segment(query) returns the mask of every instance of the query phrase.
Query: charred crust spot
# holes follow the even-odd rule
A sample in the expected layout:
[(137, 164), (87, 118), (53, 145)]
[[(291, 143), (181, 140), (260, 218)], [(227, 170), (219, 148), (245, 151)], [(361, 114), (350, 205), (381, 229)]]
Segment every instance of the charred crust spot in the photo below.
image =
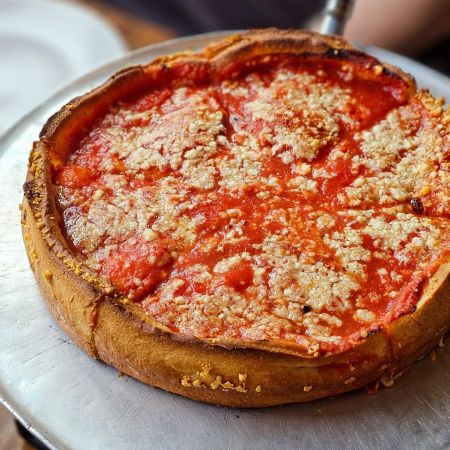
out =
[(373, 329), (369, 331), (368, 330), (368, 335), (367, 335), (368, 337), (372, 336), (376, 334), (382, 330), (381, 326), (380, 328)]
[(24, 194), (28, 201), (32, 201), (39, 196), (35, 188), (35, 183), (32, 181), (28, 181), (24, 183), (23, 188)]
[(345, 57), (346, 55), (345, 51), (343, 50), (339, 50), (335, 48), (330, 48), (326, 50), (325, 55), (325, 56), (330, 57)]
[(307, 305), (303, 305), (302, 307), (303, 311), (304, 314), (305, 312), (305, 314), (310, 312), (311, 310), (311, 306)]
[(417, 214), (422, 214), (424, 211), (424, 207), (420, 198), (414, 197), (410, 200), (410, 203), (413, 211)]

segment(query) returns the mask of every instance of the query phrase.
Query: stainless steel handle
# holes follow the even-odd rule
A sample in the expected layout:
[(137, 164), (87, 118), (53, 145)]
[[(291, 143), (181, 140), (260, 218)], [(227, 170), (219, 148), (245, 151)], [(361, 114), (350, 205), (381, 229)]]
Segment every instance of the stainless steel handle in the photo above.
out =
[(323, 34), (327, 34), (342, 35), (346, 24), (351, 15), (355, 1), (356, 0), (327, 0), (323, 13), (323, 19), (320, 31)]

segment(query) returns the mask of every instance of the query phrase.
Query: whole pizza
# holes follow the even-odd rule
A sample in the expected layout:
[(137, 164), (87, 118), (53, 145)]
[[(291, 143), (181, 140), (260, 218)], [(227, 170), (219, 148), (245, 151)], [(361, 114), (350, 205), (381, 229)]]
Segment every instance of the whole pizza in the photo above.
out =
[(436, 345), (450, 326), (449, 262), (450, 150), (450, 113), (443, 110), (444, 99), (435, 99), (426, 91), (417, 91), (412, 77), (359, 51), (340, 38), (301, 31), (268, 29), (237, 34), (200, 52), (163, 56), (146, 65), (124, 69), (98, 88), (68, 103), (47, 122), (31, 152), (22, 211), (23, 235), (32, 268), (49, 309), (69, 336), (87, 353), (148, 384), (201, 401), (241, 407), (255, 407), (317, 399), (377, 383), (392, 384), (393, 379)]

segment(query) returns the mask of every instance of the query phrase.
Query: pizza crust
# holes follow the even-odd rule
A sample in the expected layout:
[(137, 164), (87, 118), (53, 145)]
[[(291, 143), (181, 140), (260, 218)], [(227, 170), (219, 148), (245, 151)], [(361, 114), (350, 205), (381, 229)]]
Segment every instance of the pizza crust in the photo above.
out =
[[(124, 69), (100, 87), (66, 105), (47, 122), (31, 154), (22, 211), (23, 236), (29, 259), (39, 287), (49, 309), (66, 333), (87, 353), (144, 382), (196, 400), (236, 407), (257, 407), (312, 400), (360, 388), (381, 379), (390, 380), (432, 349), (447, 331), (450, 323), (449, 278), (450, 264), (442, 265), (428, 282), (415, 311), (391, 322), (383, 329), (367, 337), (345, 352), (323, 356), (311, 356), (297, 346), (263, 341), (250, 344), (237, 341), (204, 340), (175, 334), (147, 315), (141, 309), (117, 294), (109, 283), (92, 272), (76, 259), (61, 231), (50, 178), (50, 167), (62, 164), (73, 140), (89, 125), (91, 120), (114, 100), (137, 92), (169, 67), (186, 60), (200, 65), (210, 60), (214, 65), (225, 67), (232, 61), (245, 59), (260, 54), (276, 53), (332, 55), (345, 59), (361, 58), (370, 66), (381, 65), (379, 61), (355, 50), (341, 39), (307, 32), (268, 29), (236, 35), (210, 47), (200, 55), (182, 54), (159, 58), (147, 66)], [(412, 96), (416, 85), (410, 76), (388, 65), (381, 66), (391, 74), (408, 82)]]

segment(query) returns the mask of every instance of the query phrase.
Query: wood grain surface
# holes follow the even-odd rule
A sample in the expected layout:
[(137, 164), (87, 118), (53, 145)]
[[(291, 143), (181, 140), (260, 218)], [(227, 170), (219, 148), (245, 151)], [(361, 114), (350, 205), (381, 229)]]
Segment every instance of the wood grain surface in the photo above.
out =
[(97, 0), (79, 0), (76, 2), (96, 13), (105, 19), (118, 30), (131, 50), (155, 43), (175, 37), (175, 33), (171, 30), (158, 24), (145, 21), (137, 17), (124, 12), (118, 9), (105, 4)]
[(4, 407), (0, 405), (0, 450), (34, 450), (34, 447), (26, 443), (19, 435), (16, 428), (13, 417), (11, 415)]

